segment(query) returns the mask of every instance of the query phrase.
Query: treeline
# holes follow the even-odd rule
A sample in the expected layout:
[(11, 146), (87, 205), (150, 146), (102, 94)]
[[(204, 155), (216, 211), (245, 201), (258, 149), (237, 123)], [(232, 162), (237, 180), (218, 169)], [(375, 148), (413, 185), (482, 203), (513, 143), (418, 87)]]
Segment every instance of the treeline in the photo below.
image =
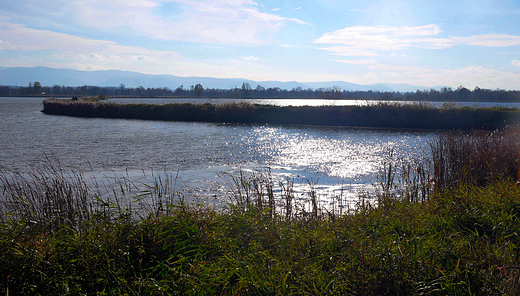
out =
[(363, 91), (356, 91), (342, 90), (338, 86), (315, 89), (304, 89), (299, 87), (289, 90), (276, 87), (272, 88), (266, 88), (260, 85), (253, 89), (248, 83), (243, 83), (241, 87), (235, 87), (228, 89), (206, 88), (200, 84), (185, 87), (182, 85), (174, 89), (168, 87), (156, 88), (145, 88), (141, 86), (135, 88), (127, 87), (123, 84), (118, 87), (80, 86), (76, 87), (55, 85), (51, 86), (43, 86), (38, 82), (33, 82), (26, 87), (0, 86), (0, 96), (95, 96), (104, 95), (112, 97), (118, 96), (127, 97), (196, 97), (219, 98), (303, 98), (326, 99), (368, 99), (422, 101), (466, 101), (507, 102), (520, 102), (520, 91), (516, 90), (490, 89), (482, 89), (478, 87), (472, 90), (460, 86), (456, 89), (445, 87), (441, 89), (418, 90), (413, 92)]

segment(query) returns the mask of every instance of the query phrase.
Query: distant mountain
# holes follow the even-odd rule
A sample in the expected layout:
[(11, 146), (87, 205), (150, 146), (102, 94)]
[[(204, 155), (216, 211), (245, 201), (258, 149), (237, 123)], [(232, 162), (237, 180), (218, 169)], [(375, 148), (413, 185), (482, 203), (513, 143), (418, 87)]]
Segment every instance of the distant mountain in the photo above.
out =
[(316, 89), (321, 88), (325, 88), (335, 86), (339, 87), (343, 90), (352, 91), (370, 91), (368, 90), (377, 91), (397, 91), (390, 87), (385, 84), (379, 84), (363, 85), (357, 84), (341, 81), (330, 81), (328, 82), (317, 82), (305, 83), (312, 88)]
[[(85, 85), (94, 86), (110, 86), (117, 87), (123, 83), (127, 87), (137, 87), (142, 86), (146, 88), (168, 87), (174, 89), (182, 85), (184, 88), (188, 88), (199, 83), (206, 88), (228, 89), (236, 87), (241, 87), (244, 82), (255, 88), (259, 85), (266, 88), (275, 87), (288, 90), (299, 87), (306, 89), (310, 88), (314, 89), (338, 86), (343, 90), (356, 91), (400, 91), (402, 92), (429, 89), (429, 88), (403, 84), (389, 84), (383, 83), (367, 85), (356, 84), (343, 81), (315, 82), (302, 83), (294, 81), (287, 82), (273, 81), (255, 81), (246, 79), (230, 78), (195, 77), (184, 77), (169, 75), (153, 75), (127, 71), (114, 70), (92, 71), (83, 71), (68, 69), (59, 69), (44, 67), (34, 67), (30, 68), (18, 67), (0, 67), (0, 85), (21, 86), (27, 86), (29, 83), (37, 81), (46, 86), (58, 85), (75, 86), (81, 86)], [(439, 89), (442, 87), (438, 87), (434, 89)]]
[(390, 84), (386, 83), (385, 85), (393, 89), (398, 90), (401, 92), (414, 92), (418, 90), (424, 91), (422, 90), (428, 90), (433, 89), (438, 91), (442, 89), (444, 87), (448, 87), (446, 86), (426, 87), (410, 85), (408, 84)]

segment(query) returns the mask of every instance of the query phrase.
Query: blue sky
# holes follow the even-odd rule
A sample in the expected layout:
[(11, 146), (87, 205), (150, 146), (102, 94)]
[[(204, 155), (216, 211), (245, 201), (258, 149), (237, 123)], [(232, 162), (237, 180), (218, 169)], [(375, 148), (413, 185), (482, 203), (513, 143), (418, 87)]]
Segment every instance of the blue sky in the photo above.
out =
[(52, 0), (12, 0), (0, 2), (0, 67), (23, 67), (42, 66), (83, 70), (102, 70), (115, 69), (154, 74), (168, 74), (180, 76), (197, 76), (307, 82), (340, 80), (360, 84), (385, 83), (402, 83), (428, 87), (440, 86), (520, 89), (520, 1), (447, 1), (441, 0), (385, 1), (365, 1), (311, 0), (302, 1), (200, 0)]

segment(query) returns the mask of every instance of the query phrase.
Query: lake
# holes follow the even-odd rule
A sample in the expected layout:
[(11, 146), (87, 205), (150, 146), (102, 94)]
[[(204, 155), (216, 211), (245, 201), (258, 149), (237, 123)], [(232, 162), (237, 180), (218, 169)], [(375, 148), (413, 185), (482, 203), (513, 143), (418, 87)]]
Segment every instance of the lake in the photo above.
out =
[[(435, 131), (404, 131), (334, 127), (300, 126), (243, 125), (187, 122), (171, 122), (86, 118), (46, 115), (41, 112), (43, 98), (0, 98), (0, 122), (1, 128), (0, 165), (26, 171), (46, 162), (46, 157), (56, 158), (64, 168), (82, 172), (91, 178), (108, 179), (117, 175), (125, 176), (138, 184), (149, 182), (152, 174), (166, 173), (177, 175), (176, 189), (190, 198), (195, 197), (210, 202), (221, 202), (230, 182), (221, 173), (237, 174), (239, 170), (252, 172), (269, 168), (276, 184), (286, 178), (294, 178), (296, 190), (304, 190), (307, 180), (312, 180), (325, 200), (340, 190), (354, 202), (360, 190), (372, 190), (383, 161), (388, 158), (391, 150), (394, 158), (408, 160), (429, 155), (429, 142), (437, 136)], [(261, 100), (254, 103), (285, 105), (324, 105), (362, 104), (368, 101), (281, 100)], [(219, 99), (110, 99), (120, 103), (223, 102)], [(518, 104), (506, 104), (511, 107), (518, 107)], [(498, 103), (490, 103), (492, 107)]]

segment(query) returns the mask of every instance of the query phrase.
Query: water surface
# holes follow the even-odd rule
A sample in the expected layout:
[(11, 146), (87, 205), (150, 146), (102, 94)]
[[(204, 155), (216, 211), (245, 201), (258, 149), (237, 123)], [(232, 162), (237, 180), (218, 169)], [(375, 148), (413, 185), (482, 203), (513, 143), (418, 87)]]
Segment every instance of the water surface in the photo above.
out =
[[(371, 188), (384, 159), (392, 151), (395, 158), (411, 159), (428, 154), (429, 141), (435, 136), (435, 132), (382, 130), (339, 127), (249, 125), (237, 125), (189, 122), (171, 122), (111, 119), (85, 118), (46, 115), (40, 112), (42, 108), (42, 98), (0, 98), (0, 138), (0, 165), (27, 171), (45, 161), (46, 156), (51, 155), (60, 161), (63, 167), (84, 172), (96, 176), (111, 174), (125, 174), (139, 182), (152, 168), (155, 172), (166, 171), (178, 174), (178, 186), (191, 195), (207, 198), (221, 195), (226, 188), (226, 181), (220, 177), (220, 173), (270, 168), (276, 182), (288, 177), (305, 186), (305, 180), (312, 179), (325, 195), (343, 188), (354, 199), (358, 190)], [(117, 99), (121, 102), (165, 103), (183, 101), (178, 99)], [(312, 103), (339, 104), (345, 101), (303, 101), (298, 104)], [(283, 100), (282, 104), (299, 102), (294, 100)]]

